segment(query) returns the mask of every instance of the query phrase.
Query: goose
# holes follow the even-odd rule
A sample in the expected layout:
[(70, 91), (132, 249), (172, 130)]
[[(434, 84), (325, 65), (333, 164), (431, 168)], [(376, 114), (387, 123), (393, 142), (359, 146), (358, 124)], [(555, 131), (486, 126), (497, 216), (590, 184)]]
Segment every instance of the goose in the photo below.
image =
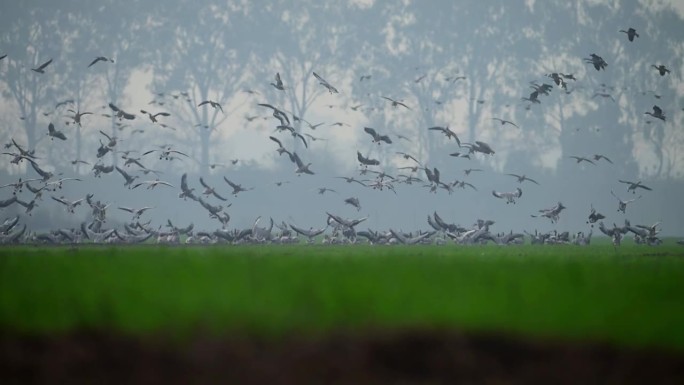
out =
[(635, 37), (639, 38), (639, 35), (635, 29), (631, 27), (627, 30), (620, 30), (619, 32), (625, 33), (627, 36), (629, 41), (632, 42), (633, 42)]
[[(9, 218), (4, 220), (4, 221), (0, 226), (0, 234), (7, 234), (18, 224), (20, 217), (21, 216), (17, 215), (13, 218)], [(1, 201), (0, 202), (0, 207), (5, 207), (7, 206), (2, 206)], [(16, 198), (14, 197), (13, 199), (15, 203), (16, 202)]]
[(141, 109), (140, 112), (147, 115), (152, 123), (158, 123), (157, 116), (162, 116), (166, 117), (171, 116), (171, 114), (167, 112), (162, 112), (154, 113), (146, 111)]
[(595, 208), (594, 209), (593, 204), (592, 204), (590, 208), (590, 212), (587, 223), (591, 224), (593, 228), (593, 224), (602, 219), (605, 219), (605, 216), (602, 214), (597, 212)]
[(566, 208), (560, 201), (556, 205), (550, 208), (537, 210), (542, 214), (533, 214), (530, 216), (534, 218), (541, 217), (545, 217), (550, 219), (552, 223), (556, 223), (559, 219), (559, 216), (562, 210)]
[(181, 193), (179, 194), (179, 198), (183, 198), (185, 201), (187, 197), (188, 198), (197, 201), (197, 197), (194, 194), (194, 188), (190, 189), (187, 183), (187, 173), (184, 173), (181, 178)]
[(335, 190), (330, 188), (324, 187), (320, 187), (316, 189), (318, 192), (318, 194), (323, 195), (327, 192), (339, 193)]
[(227, 199), (223, 197), (216, 192), (215, 188), (210, 187), (203, 179), (201, 176), (199, 179), (200, 180), (200, 184), (204, 187), (204, 191), (201, 193), (204, 195), (212, 195), (222, 201), (227, 201)]
[(63, 132), (56, 130), (54, 125), (53, 123), (49, 123), (48, 127), (48, 131), (47, 135), (51, 137), (51, 140), (54, 140), (54, 138), (57, 138), (64, 141), (68, 139), (67, 138)]
[(381, 142), (384, 142), (388, 144), (389, 144), (393, 143), (388, 135), (381, 135), (376, 132), (373, 128), (368, 127), (364, 127), (364, 131), (370, 135), (371, 135), (373, 139), (372, 142), (374, 143), (381, 144)]
[(406, 108), (406, 109), (411, 110), (411, 108), (409, 107), (401, 101), (398, 101), (391, 98), (385, 96), (381, 96), (382, 98), (387, 100), (391, 102), (391, 106), (397, 108), (395, 107), (402, 106)]
[(224, 176), (223, 178), (225, 182), (229, 184), (233, 189), (233, 190), (232, 194), (237, 197), (238, 193), (253, 190), (253, 188), (246, 188), (242, 187), (242, 185), (234, 183), (229, 180)]
[(34, 199), (29, 202), (25, 202), (19, 199), (16, 199), (16, 203), (20, 204), (22, 206), (26, 208), (25, 212), (26, 214), (31, 215), (32, 210), (38, 206), (35, 199)]
[(379, 160), (364, 157), (358, 150), (357, 152), (357, 158), (359, 162), (363, 165), (368, 166), (375, 166), (380, 164)]
[(464, 169), (464, 174), (467, 176), (471, 174), (469, 173), (475, 172), (479, 172), (483, 171), (482, 169), (474, 168)]
[(498, 198), (502, 199), (506, 199), (506, 204), (510, 203), (515, 204), (515, 199), (521, 197), (523, 191), (519, 188), (515, 188), (517, 189), (513, 192), (498, 192), (494, 190), (492, 191), (492, 195)]
[(556, 73), (550, 73), (552, 74), (547, 74), (546, 76), (552, 79), (557, 86), (559, 86), (564, 89), (567, 89), (567, 84), (565, 81), (565, 79), (562, 74)]
[(82, 203), (84, 199), (85, 198), (78, 199), (74, 201), (70, 201), (65, 199), (64, 196), (60, 197), (50, 196), (53, 200), (62, 204), (65, 206), (67, 212), (73, 214), (76, 207)]
[(221, 104), (217, 102), (210, 100), (205, 100), (198, 104), (198, 108), (199, 107), (206, 105), (210, 105), (210, 106), (215, 109), (219, 109), (222, 113), (224, 112)]
[(541, 104), (541, 102), (538, 98), (539, 93), (538, 91), (534, 91), (528, 96), (530, 97), (523, 97), (521, 98), (522, 100), (530, 102), (530, 103)]
[(269, 140), (270, 139), (278, 144), (279, 147), (278, 147), (277, 151), (279, 155), (282, 155), (283, 153), (287, 153), (292, 161), (293, 157), (292, 153), (285, 149), (285, 147), (283, 146), (281, 141), (273, 136), (269, 136)]
[(578, 164), (584, 161), (585, 162), (587, 162), (593, 165), (595, 165), (595, 163), (591, 160), (585, 157), (575, 156), (569, 156), (569, 158), (575, 159)]
[(319, 83), (327, 89), (331, 94), (335, 93), (339, 93), (337, 89), (331, 85), (324, 79), (320, 76), (314, 72), (312, 72), (314, 77), (319, 80)]
[(656, 65), (654, 64), (650, 67), (657, 69), (660, 75), (660, 76), (664, 76), (669, 73), (670, 73), (670, 70), (664, 65)]
[(419, 165), (422, 163), (420, 162), (413, 156), (404, 152), (396, 152), (396, 154), (401, 155), (404, 159), (408, 160), (410, 159), (414, 161)]
[(466, 153), (460, 152), (453, 152), (455, 153), (450, 153), (449, 156), (460, 158), (463, 158), (470, 159), (470, 152)]
[(602, 221), (599, 224), (599, 230), (604, 234), (612, 238), (612, 242), (614, 246), (620, 246), (623, 235), (629, 231), (623, 227), (619, 227), (614, 224), (612, 229), (607, 229)]
[(351, 183), (354, 182), (359, 184), (365, 187), (367, 187), (367, 185), (361, 181), (358, 180), (352, 177), (351, 177), (340, 176), (335, 178), (344, 179), (347, 183)]
[(475, 141), (474, 144), (468, 143), (463, 143), (462, 146), (463, 147), (469, 148), (471, 153), (474, 152), (478, 152), (482, 153), (486, 155), (491, 155), (495, 154), (495, 152), (491, 147), (490, 145), (484, 142), (480, 141)]
[(626, 212), (627, 204), (634, 202), (639, 199), (641, 198), (641, 194), (639, 197), (629, 200), (624, 201), (622, 200), (611, 190), (611, 194), (618, 200), (618, 212), (622, 212), (624, 215)]
[(32, 68), (32, 72), (33, 71), (37, 73), (44, 74), (44, 71), (46, 67), (52, 63), (53, 59), (52, 58), (42, 64), (38, 67), (36, 68)]
[(547, 95), (548, 96), (550, 91), (553, 89), (553, 86), (549, 84), (545, 83), (544, 82), (541, 86), (535, 82), (531, 82), (531, 83), (530, 87), (534, 89), (539, 94)]
[(279, 120), (281, 124), (279, 125), (287, 126), (285, 125), (290, 125), (290, 121), (286, 113), (278, 108), (277, 108), (272, 105), (265, 103), (260, 103), (257, 105), (265, 107), (270, 108), (273, 112), (272, 116)]
[(89, 64), (87, 68), (89, 68), (101, 61), (104, 62), (109, 62), (114, 63), (114, 60), (106, 57), (104, 56), (98, 56)]
[(43, 181), (47, 181), (52, 178), (55, 175), (51, 172), (46, 171), (39, 167), (39, 166), (36, 162), (31, 160), (30, 162), (33, 168), (41, 177)]
[(429, 127), (428, 130), (437, 131), (444, 133), (448, 140), (449, 139), (454, 138), (459, 146), (461, 148), (461, 144), (460, 140), (456, 134), (456, 133), (451, 130), (450, 130), (449, 126), (443, 127), (439, 126), (435, 126), (433, 127)]
[(272, 86), (279, 90), (284, 91), (285, 89), (279, 73), (277, 72), (275, 76), (275, 83), (270, 83)]
[(116, 112), (116, 117), (120, 119), (119, 120), (123, 119), (130, 120), (134, 120), (136, 115), (128, 113), (118, 107), (112, 103), (109, 103), (109, 107), (115, 112)]
[(7, 145), (5, 145), (5, 148), (9, 148), (13, 145), (19, 152), (19, 154), (26, 158), (38, 159), (35, 155), (35, 149), (33, 150), (26, 150), (21, 146), (12, 138), (10, 143)]
[(299, 157), (296, 152), (293, 152), (291, 157), (296, 165), (295, 174), (296, 172), (299, 176), (303, 173), (311, 175), (315, 175), (313, 174), (315, 173), (308, 168), (313, 164), (308, 162), (305, 166)]
[(270, 218), (270, 224), (268, 228), (257, 227), (260, 221), (261, 217), (260, 215), (255, 221), (252, 228), (252, 237), (258, 242), (266, 241), (271, 240), (272, 236), (271, 232), (274, 225), (274, 222), (272, 218)]
[(174, 188), (174, 186), (168, 182), (159, 180), (155, 180), (143, 181), (133, 186), (133, 190), (134, 189), (142, 185), (147, 185), (147, 190), (153, 189), (159, 185), (166, 186), (173, 188)]
[(126, 187), (130, 189), (132, 188), (132, 183), (138, 178), (137, 174), (136, 176), (132, 176), (127, 173), (123, 170), (117, 166), (115, 166), (115, 169), (124, 177), (125, 181), (124, 187)]
[(106, 174), (110, 173), (114, 171), (114, 165), (106, 166), (104, 164), (98, 163), (94, 165), (93, 166), (94, 176), (98, 178), (101, 177), (101, 174)]
[(325, 232), (327, 228), (327, 225), (325, 228), (317, 229), (313, 229), (313, 227), (311, 227), (307, 230), (305, 230), (292, 224), (289, 224), (290, 228), (298, 234), (305, 236), (308, 238), (308, 243), (311, 244), (315, 241), (314, 240), (313, 238)]
[(530, 178), (523, 174), (524, 175), (520, 175), (508, 173), (510, 174), (505, 174), (505, 175), (510, 176), (512, 176), (516, 178), (518, 183), (522, 183), (525, 181), (529, 181), (539, 185), (539, 183), (533, 179)]
[(435, 231), (427, 232), (418, 235), (414, 237), (407, 237), (403, 234), (401, 232), (397, 232), (390, 228), (390, 232), (394, 238), (398, 240), (401, 244), (413, 245), (417, 244), (435, 234)]
[(197, 200), (200, 204), (203, 207), (209, 212), (211, 217), (218, 217), (220, 212), (223, 210), (223, 206), (220, 205), (214, 206), (210, 204), (205, 201), (200, 197), (198, 197)]
[(645, 112), (646, 115), (649, 115), (655, 118), (659, 119), (663, 121), (666, 121), (666, 118), (661, 108), (656, 105), (654, 105), (652, 109), (653, 109), (653, 112)]
[(643, 185), (641, 181), (634, 182), (622, 180), (617, 180), (621, 183), (627, 184), (628, 186), (628, 192), (631, 191), (634, 195), (636, 191), (636, 189), (640, 188), (645, 190), (652, 191), (650, 187)]
[(476, 191), (477, 191), (477, 189), (473, 184), (463, 181), (454, 180), (450, 185), (453, 187), (464, 189), (467, 186), (471, 188)]
[(99, 159), (103, 157), (109, 152), (113, 149), (112, 148), (106, 145), (100, 140), (100, 145), (97, 150), (96, 157)]
[(511, 121), (498, 118), (491, 118), (494, 120), (499, 121), (502, 126), (506, 124), (509, 124), (517, 128), (519, 128), (520, 127)]
[(66, 116), (72, 119), (74, 124), (76, 124), (80, 127), (82, 127), (81, 120), (82, 117), (86, 115), (92, 115), (92, 113), (90, 112), (84, 112), (76, 111), (72, 109), (70, 109), (67, 111), (73, 113), (73, 115), (68, 115)]
[(608, 65), (606, 61), (601, 57), (593, 53), (592, 53), (589, 58), (584, 58), (583, 60), (587, 63), (591, 63), (598, 72), (602, 69), (606, 70), (605, 69)]
[(134, 221), (139, 220), (141, 215), (146, 211), (154, 208), (155, 207), (145, 206), (147, 207), (138, 208), (118, 207), (119, 209), (130, 213), (134, 215), (133, 216), (130, 221)]

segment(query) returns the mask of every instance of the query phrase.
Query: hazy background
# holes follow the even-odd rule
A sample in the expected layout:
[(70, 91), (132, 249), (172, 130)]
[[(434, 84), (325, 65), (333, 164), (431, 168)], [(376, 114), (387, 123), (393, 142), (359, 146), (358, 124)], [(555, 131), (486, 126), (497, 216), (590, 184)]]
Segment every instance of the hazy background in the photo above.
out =
[[(590, 203), (607, 217), (606, 222), (663, 223), (663, 234), (684, 234), (684, 81), (684, 1), (335, 1), (121, 1), (44, 1), (4, 2), (0, 16), (0, 55), (9, 55), (0, 62), (0, 143), (13, 139), (28, 148), (35, 148), (42, 167), (83, 179), (54, 194), (74, 200), (89, 192), (114, 206), (156, 206), (142, 217), (161, 225), (168, 218), (180, 227), (194, 221), (196, 229), (212, 229), (221, 225), (195, 202), (178, 199), (181, 173), (188, 172), (190, 185), (200, 190), (199, 175), (230, 199), (231, 228), (248, 226), (260, 215), (305, 226), (324, 227), (326, 210), (347, 217), (369, 216), (368, 227), (410, 230), (427, 227), (426, 216), (436, 210), (445, 220), (468, 226), (480, 217), (496, 220), (495, 231), (547, 229), (586, 231)], [(126, 190), (118, 172), (94, 178), (90, 166), (69, 164), (74, 158), (96, 163), (96, 149), (103, 138), (98, 129), (121, 138), (118, 149), (144, 151), (169, 143), (192, 159), (164, 161), (153, 155), (142, 158), (146, 167), (163, 172), (160, 177), (177, 188)], [(332, 177), (357, 175), (356, 150), (381, 160), (381, 169), (394, 176), (398, 166), (414, 165), (394, 153), (401, 150), (440, 170), (443, 181), (466, 180), (478, 188), (433, 194), (419, 184), (396, 185), (397, 193), (367, 189)], [(301, 131), (327, 140), (311, 141), (308, 150), (288, 134), (275, 134), (317, 174), (298, 177), (286, 156), (279, 157), (271, 140), (277, 121), (257, 103), (270, 103), (313, 123), (326, 123), (312, 131), (306, 123), (293, 123)], [(47, 194), (27, 222), (37, 230), (75, 224), (89, 217), (87, 205), (70, 215)], [(455, 143), (426, 127), (447, 124), (464, 141), (484, 140), (496, 150), (495, 156), (474, 155), (471, 160), (447, 156), (458, 149)], [(530, 108), (522, 99), (531, 93), (530, 81), (553, 83), (543, 75), (553, 72), (574, 73), (578, 81), (569, 81), (567, 94), (557, 87)], [(618, 212), (611, 188), (623, 199), (633, 197), (617, 179), (641, 180), (654, 191), (639, 191), (643, 198), (628, 207), (626, 216)], [(523, 195), (514, 206), (491, 196), (491, 190), (513, 191), (519, 184), (505, 173), (527, 174), (542, 185), (522, 184)], [(36, 175), (33, 169), (9, 164), (11, 157), (3, 155), (0, 171), (0, 185)], [(529, 216), (560, 201), (568, 207), (557, 225)], [(393, 145), (376, 146), (362, 127), (409, 137), (411, 142), (392, 137)], [(121, 130), (107, 105), (111, 102), (138, 116)], [(570, 155), (590, 156), (596, 153), (607, 155), (615, 164), (577, 165)], [(67, 107), (95, 113), (84, 117), (82, 128), (66, 123)], [(595, 52), (608, 62), (607, 70), (598, 72), (581, 60)], [(168, 127), (154, 124), (138, 110), (167, 111), (173, 116), (158, 119)], [(223, 176), (255, 190), (232, 197)], [(69, 140), (51, 142), (46, 134), (49, 121), (66, 134)], [(314, 70), (341, 92), (332, 96), (311, 76)], [(110, 227), (130, 218), (128, 213), (109, 209)], [(645, 115), (655, 103), (665, 111), (666, 123)], [(207, 98), (222, 103), (224, 112), (196, 105)], [(269, 85), (278, 71), (288, 89), (282, 92)], [(403, 100), (411, 109), (393, 108), (381, 95)], [(619, 30), (634, 27), (641, 36), (631, 43)], [(55, 59), (42, 75), (29, 70), (51, 58)], [(124, 165), (119, 154), (107, 154), (102, 163)], [(361, 200), (361, 212), (342, 202), (353, 195)], [(665, 64), (672, 72), (661, 78), (651, 64)], [(520, 128), (502, 126), (491, 118), (512, 119)], [(16, 205), (0, 212), (3, 218), (24, 211)], [(116, 61), (86, 66), (100, 54)], [(314, 189), (325, 186), (340, 192), (320, 195)], [(72, 98), (76, 104), (55, 109), (56, 103)], [(464, 176), (465, 168), (481, 168), (485, 171)], [(0, 199), (11, 197), (11, 188), (0, 189)], [(609, 92), (614, 100), (593, 95)], [(274, 181), (292, 182), (276, 188)], [(339, 121), (350, 126), (330, 126)]]

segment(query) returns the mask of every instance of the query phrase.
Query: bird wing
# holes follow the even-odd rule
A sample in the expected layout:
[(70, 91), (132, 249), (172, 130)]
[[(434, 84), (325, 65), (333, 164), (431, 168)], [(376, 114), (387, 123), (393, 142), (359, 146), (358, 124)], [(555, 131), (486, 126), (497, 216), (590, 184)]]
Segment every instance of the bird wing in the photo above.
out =
[(95, 58), (88, 66), (88, 68), (89, 68), (98, 62), (98, 61), (103, 60), (101, 57), (97, 57), (99, 58)]
[(227, 183), (234, 189), (238, 188), (238, 185), (237, 185), (229, 180), (224, 176), (223, 178), (226, 183)]
[(211, 187), (209, 187), (205, 182), (201, 176), (200, 178), (199, 177), (200, 181), (200, 182), (203, 187), (207, 189), (210, 189), (211, 191)]
[(369, 127), (364, 127), (364, 131), (374, 137), (374, 138), (377, 137), (377, 133), (373, 128)]
[(227, 201), (227, 199), (218, 194), (216, 191), (212, 191), (212, 194), (218, 199), (223, 201)]
[(280, 140), (276, 138), (273, 136), (269, 136), (270, 139), (278, 144), (280, 148), (283, 148), (283, 146)]
[(126, 207), (117, 207), (121, 210), (126, 211), (130, 213), (134, 213), (135, 211), (134, 209)]
[(205, 100), (198, 104), (198, 107), (200, 107), (206, 104), (209, 104), (210, 102), (209, 100)]
[(49, 59), (49, 60), (41, 65), (36, 69), (41, 70), (42, 70), (46, 68), (48, 65), (52, 63), (53, 59)]

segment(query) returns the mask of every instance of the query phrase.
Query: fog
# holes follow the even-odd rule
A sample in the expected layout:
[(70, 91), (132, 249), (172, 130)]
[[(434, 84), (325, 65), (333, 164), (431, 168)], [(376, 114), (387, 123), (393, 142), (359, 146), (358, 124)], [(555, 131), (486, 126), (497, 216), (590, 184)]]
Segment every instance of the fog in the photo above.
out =
[[(662, 222), (663, 236), (684, 234), (684, 1), (372, 1), (240, 1), (182, 0), (156, 1), (63, 0), (3, 3), (0, 26), (0, 71), (0, 142), (4, 145), (0, 166), (0, 185), (39, 176), (26, 160), (14, 165), (12, 138), (25, 150), (35, 150), (36, 163), (59, 178), (80, 178), (64, 182), (62, 191), (46, 191), (29, 217), (17, 203), (0, 210), (0, 220), (18, 214), (32, 229), (40, 231), (90, 220), (90, 207), (81, 204), (72, 215), (49, 196), (78, 200), (89, 193), (109, 205), (107, 226), (115, 227), (131, 219), (131, 214), (116, 208), (154, 206), (140, 217), (156, 228), (170, 219), (175, 225), (207, 229), (222, 227), (198, 202), (179, 198), (181, 175), (187, 172), (188, 184), (201, 196), (200, 177), (228, 201), (203, 195), (208, 203), (222, 205), (231, 218), (228, 228), (250, 227), (258, 216), (307, 227), (325, 227), (326, 211), (347, 218), (369, 217), (363, 228), (412, 230), (429, 228), (425, 218), (436, 211), (444, 220), (468, 226), (479, 218), (495, 220), (494, 231), (552, 230), (587, 231), (591, 205), (606, 216), (606, 224)], [(394, 189), (375, 189), (336, 178), (343, 176), (372, 181), (374, 174), (359, 175), (357, 152), (380, 162), (367, 170), (416, 176), (424, 181), (410, 184), (391, 182)], [(396, 153), (408, 153), (426, 167), (439, 169), (441, 182), (465, 181), (475, 187), (430, 190), (425, 172), (398, 168), (418, 165)], [(174, 185), (128, 189), (117, 170), (95, 178), (92, 167), (97, 164), (117, 166), (139, 177), (134, 184), (158, 179)], [(269, 136), (275, 136), (315, 174), (295, 174), (295, 165)], [(560, 202), (567, 207), (557, 223), (531, 216)], [(307, 144), (283, 128), (271, 109), (258, 104), (268, 104), (286, 112), (293, 131), (305, 137)], [(469, 152), (467, 143), (489, 143), (495, 154), (472, 153), (469, 159), (448, 155)], [(534, 104), (521, 98), (531, 98), (532, 82), (554, 86)], [(157, 173), (143, 174), (137, 165), (125, 166), (124, 152)], [(159, 159), (161, 144), (183, 153), (172, 160)], [(523, 190), (513, 205), (491, 193), (514, 191)], [(101, 132), (118, 139), (107, 155), (97, 158), (98, 149), (109, 141)], [(390, 137), (392, 143), (374, 143), (364, 126)], [(623, 200), (640, 197), (621, 214), (612, 191)], [(585, 61), (594, 53), (608, 64), (601, 71)], [(224, 177), (252, 190), (233, 195)], [(428, 127), (449, 127), (463, 144)], [(131, 120), (118, 118), (109, 103), (136, 116)], [(49, 123), (66, 136), (66, 141), (47, 136)], [(621, 180), (644, 183), (634, 195)], [(547, 74), (566, 74), (564, 89)], [(525, 175), (539, 183), (519, 182), (508, 173)], [(0, 201), (12, 197), (12, 187), (0, 188)], [(313, 76), (314, 71), (339, 92), (331, 92)], [(343, 201), (351, 196), (360, 199), (360, 211)], [(26, 203), (35, 197), (25, 189), (16, 195)], [(89, 113), (77, 124), (70, 110)], [(661, 107), (665, 121), (647, 114)], [(284, 90), (274, 87), (276, 72), (281, 76)], [(595, 163), (577, 162), (569, 156), (589, 157)], [(630, 41), (626, 32), (632, 26), (639, 36)], [(653, 65), (664, 65), (670, 72), (662, 76)], [(41, 73), (31, 70), (52, 59)], [(593, 160), (598, 153), (613, 161)], [(319, 195), (321, 186), (336, 190)], [(208, 100), (221, 106), (197, 105)], [(403, 102), (396, 107), (385, 97)], [(156, 115), (156, 123), (141, 109)], [(501, 124), (496, 117), (518, 125)], [(466, 175), (464, 169), (482, 169)], [(89, 66), (99, 56), (107, 58)]]

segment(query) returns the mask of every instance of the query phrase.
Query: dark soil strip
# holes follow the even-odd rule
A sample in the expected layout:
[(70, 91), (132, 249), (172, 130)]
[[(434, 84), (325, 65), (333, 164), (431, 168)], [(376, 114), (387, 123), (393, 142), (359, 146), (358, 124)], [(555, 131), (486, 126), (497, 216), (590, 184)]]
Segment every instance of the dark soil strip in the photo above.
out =
[(301, 338), (288, 337), (277, 340), (268, 340), (246, 337), (197, 337), (183, 343), (173, 342), (157, 337), (143, 339), (103, 333), (81, 333), (48, 337), (0, 335), (0, 383), (5, 385), (38, 383), (89, 384), (177, 384), (200, 383), (245, 384), (457, 384), (464, 383), (509, 384), (657, 384), (684, 384), (684, 353), (649, 349), (620, 348), (604, 344), (552, 342), (483, 334), (419, 331), (368, 333), (350, 333)]

